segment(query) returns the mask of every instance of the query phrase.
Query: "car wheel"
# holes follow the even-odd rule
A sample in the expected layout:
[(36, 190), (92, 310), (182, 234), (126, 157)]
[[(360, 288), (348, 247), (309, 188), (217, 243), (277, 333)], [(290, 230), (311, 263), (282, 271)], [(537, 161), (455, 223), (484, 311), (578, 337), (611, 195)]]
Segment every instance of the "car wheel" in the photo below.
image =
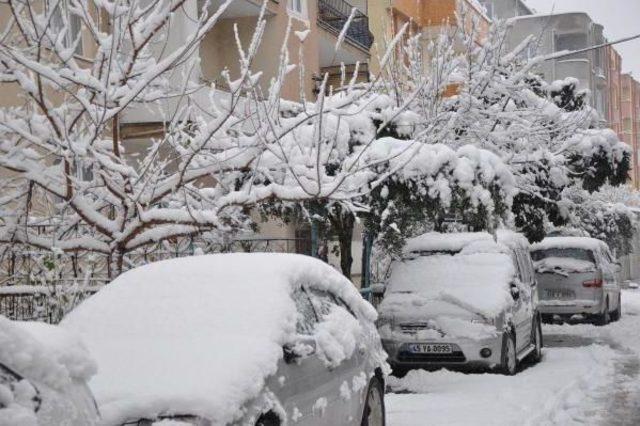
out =
[(505, 375), (515, 375), (517, 368), (517, 360), (515, 338), (514, 333), (510, 331), (503, 333), (502, 350), (501, 357), (500, 372)]
[(534, 351), (531, 353), (530, 358), (535, 364), (540, 361), (542, 357), (543, 338), (542, 334), (541, 323), (537, 314), (533, 319), (531, 343), (534, 347)]
[(619, 294), (618, 301), (618, 306), (616, 310), (612, 313), (611, 318), (613, 322), (620, 320), (622, 313), (621, 301), (621, 297)]
[(385, 426), (386, 424), (384, 400), (384, 391), (382, 383), (375, 375), (371, 380), (368, 387), (365, 405), (361, 422), (361, 426)]
[(262, 414), (255, 424), (255, 426), (280, 426), (281, 424), (280, 418), (274, 413), (272, 412), (267, 412), (269, 413)]
[(602, 314), (600, 314), (597, 320), (597, 324), (601, 326), (604, 326), (610, 323), (611, 320), (609, 308), (609, 300), (607, 299), (606, 301), (604, 310)]

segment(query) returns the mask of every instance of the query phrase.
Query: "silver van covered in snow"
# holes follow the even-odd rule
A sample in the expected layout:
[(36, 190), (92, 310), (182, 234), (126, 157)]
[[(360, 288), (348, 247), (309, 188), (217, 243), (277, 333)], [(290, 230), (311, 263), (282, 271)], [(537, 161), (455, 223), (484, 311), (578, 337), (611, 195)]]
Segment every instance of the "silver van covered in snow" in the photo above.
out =
[(539, 286), (539, 309), (544, 319), (549, 320), (556, 316), (566, 318), (579, 315), (603, 324), (619, 319), (621, 314), (621, 297), (620, 284), (617, 278), (618, 266), (613, 259), (607, 244), (600, 240), (587, 237), (547, 237), (541, 242), (533, 245), (531, 253)]

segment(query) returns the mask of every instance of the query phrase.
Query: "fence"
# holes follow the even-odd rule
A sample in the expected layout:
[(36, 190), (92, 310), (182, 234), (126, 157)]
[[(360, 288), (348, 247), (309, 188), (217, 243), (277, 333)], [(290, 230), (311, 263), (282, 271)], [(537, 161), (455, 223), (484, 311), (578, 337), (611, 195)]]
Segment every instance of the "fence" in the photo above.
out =
[[(115, 278), (111, 256), (91, 252), (55, 253), (43, 250), (39, 251), (21, 244), (8, 244), (0, 247), (0, 314), (16, 320), (37, 320), (56, 323), (70, 310), (84, 299)], [(306, 248), (310, 247), (310, 242), (304, 238), (281, 239), (277, 238), (244, 238), (223, 242), (215, 238), (209, 238), (206, 233), (195, 237), (183, 237), (150, 245), (129, 254), (125, 257), (125, 269), (160, 260), (199, 254), (234, 252), (262, 252), (305, 253)]]

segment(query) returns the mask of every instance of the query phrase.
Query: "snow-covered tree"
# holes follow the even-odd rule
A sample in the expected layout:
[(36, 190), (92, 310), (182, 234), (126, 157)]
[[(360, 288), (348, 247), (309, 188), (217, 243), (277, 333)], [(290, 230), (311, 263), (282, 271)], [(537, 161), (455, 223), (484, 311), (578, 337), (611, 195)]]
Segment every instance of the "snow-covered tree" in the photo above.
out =
[[(247, 209), (267, 200), (334, 200), (348, 206), (370, 179), (369, 165), (355, 159), (337, 168), (325, 167), (349, 150), (349, 131), (338, 111), (359, 100), (368, 90), (353, 90), (331, 102), (321, 95), (316, 101), (293, 104), (283, 101), (280, 95), (285, 76), (295, 71), (287, 50), (288, 31), (283, 41), (279, 69), (264, 93), (258, 85), (262, 72), (252, 69), (266, 23), (265, 2), (249, 44), (237, 40), (240, 74), (232, 80), (228, 72), (221, 73), (228, 91), (200, 85), (197, 60), (200, 41), (215, 26), (232, 0), (215, 7), (209, 1), (165, 0), (133, 0), (125, 2), (98, 0), (46, 0), (36, 3), (24, 0), (1, 0), (0, 7), (10, 17), (0, 32), (0, 82), (18, 90), (18, 104), (0, 110), (0, 209), (14, 213), (0, 222), (0, 242), (68, 253), (87, 251), (107, 255), (116, 274), (126, 268), (125, 256), (152, 243), (210, 231), (227, 234), (250, 225)], [(154, 113), (163, 124), (162, 136), (156, 137), (136, 165), (132, 165), (120, 132), (120, 121), (131, 113)], [(172, 22), (189, 11), (190, 30), (179, 43), (172, 39)], [(82, 57), (75, 54), (80, 42), (86, 47)], [(46, 225), (47, 232), (39, 233), (34, 225)]]
[[(617, 138), (614, 132), (603, 127), (597, 113), (584, 102), (586, 94), (577, 91), (575, 78), (549, 84), (541, 80), (535, 73), (535, 68), (545, 57), (529, 58), (526, 53), (537, 42), (532, 35), (512, 50), (506, 50), (506, 25), (499, 23), (494, 25), (481, 46), (475, 43), (476, 35), (474, 25), (456, 29), (466, 50), (458, 56), (458, 67), (451, 77), (456, 86), (456, 94), (442, 101), (440, 108), (450, 112), (438, 141), (454, 148), (471, 145), (491, 151), (500, 157), (510, 168), (515, 177), (518, 190), (513, 203), (515, 226), (533, 241), (545, 237), (546, 223), (560, 221), (563, 213), (560, 208), (563, 189), (575, 186), (593, 191), (605, 184), (619, 185), (625, 182), (629, 167), (630, 152), (627, 146)], [(419, 114), (429, 120), (430, 111), (418, 110)]]

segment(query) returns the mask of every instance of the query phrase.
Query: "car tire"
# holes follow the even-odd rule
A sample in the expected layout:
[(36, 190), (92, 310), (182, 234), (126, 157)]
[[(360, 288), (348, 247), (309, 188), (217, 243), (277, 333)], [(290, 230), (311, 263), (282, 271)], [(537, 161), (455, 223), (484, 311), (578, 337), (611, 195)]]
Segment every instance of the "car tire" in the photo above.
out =
[(499, 372), (502, 374), (511, 376), (516, 374), (518, 361), (517, 363), (516, 343), (515, 334), (511, 331), (503, 332), (502, 347), (501, 358), (501, 362), (499, 368)]
[(361, 426), (386, 426), (386, 421), (384, 399), (384, 389), (382, 381), (375, 375), (371, 380), (367, 389), (366, 399), (361, 422)]
[(255, 425), (256, 426), (279, 426), (281, 425), (281, 421), (279, 417), (279, 416), (272, 412), (268, 412), (261, 415), (259, 419), (257, 421)]
[(533, 317), (532, 331), (531, 342), (534, 347), (533, 351), (530, 355), (530, 360), (534, 363), (538, 363), (542, 358), (543, 337), (542, 333), (541, 322), (538, 315)]
[(609, 300), (607, 299), (606, 298), (605, 307), (603, 311), (597, 318), (597, 325), (601, 326), (605, 326), (611, 322), (611, 317), (609, 309)]
[(622, 315), (621, 297), (619, 294), (618, 301), (618, 306), (616, 310), (612, 313), (611, 318), (613, 322), (619, 321)]

